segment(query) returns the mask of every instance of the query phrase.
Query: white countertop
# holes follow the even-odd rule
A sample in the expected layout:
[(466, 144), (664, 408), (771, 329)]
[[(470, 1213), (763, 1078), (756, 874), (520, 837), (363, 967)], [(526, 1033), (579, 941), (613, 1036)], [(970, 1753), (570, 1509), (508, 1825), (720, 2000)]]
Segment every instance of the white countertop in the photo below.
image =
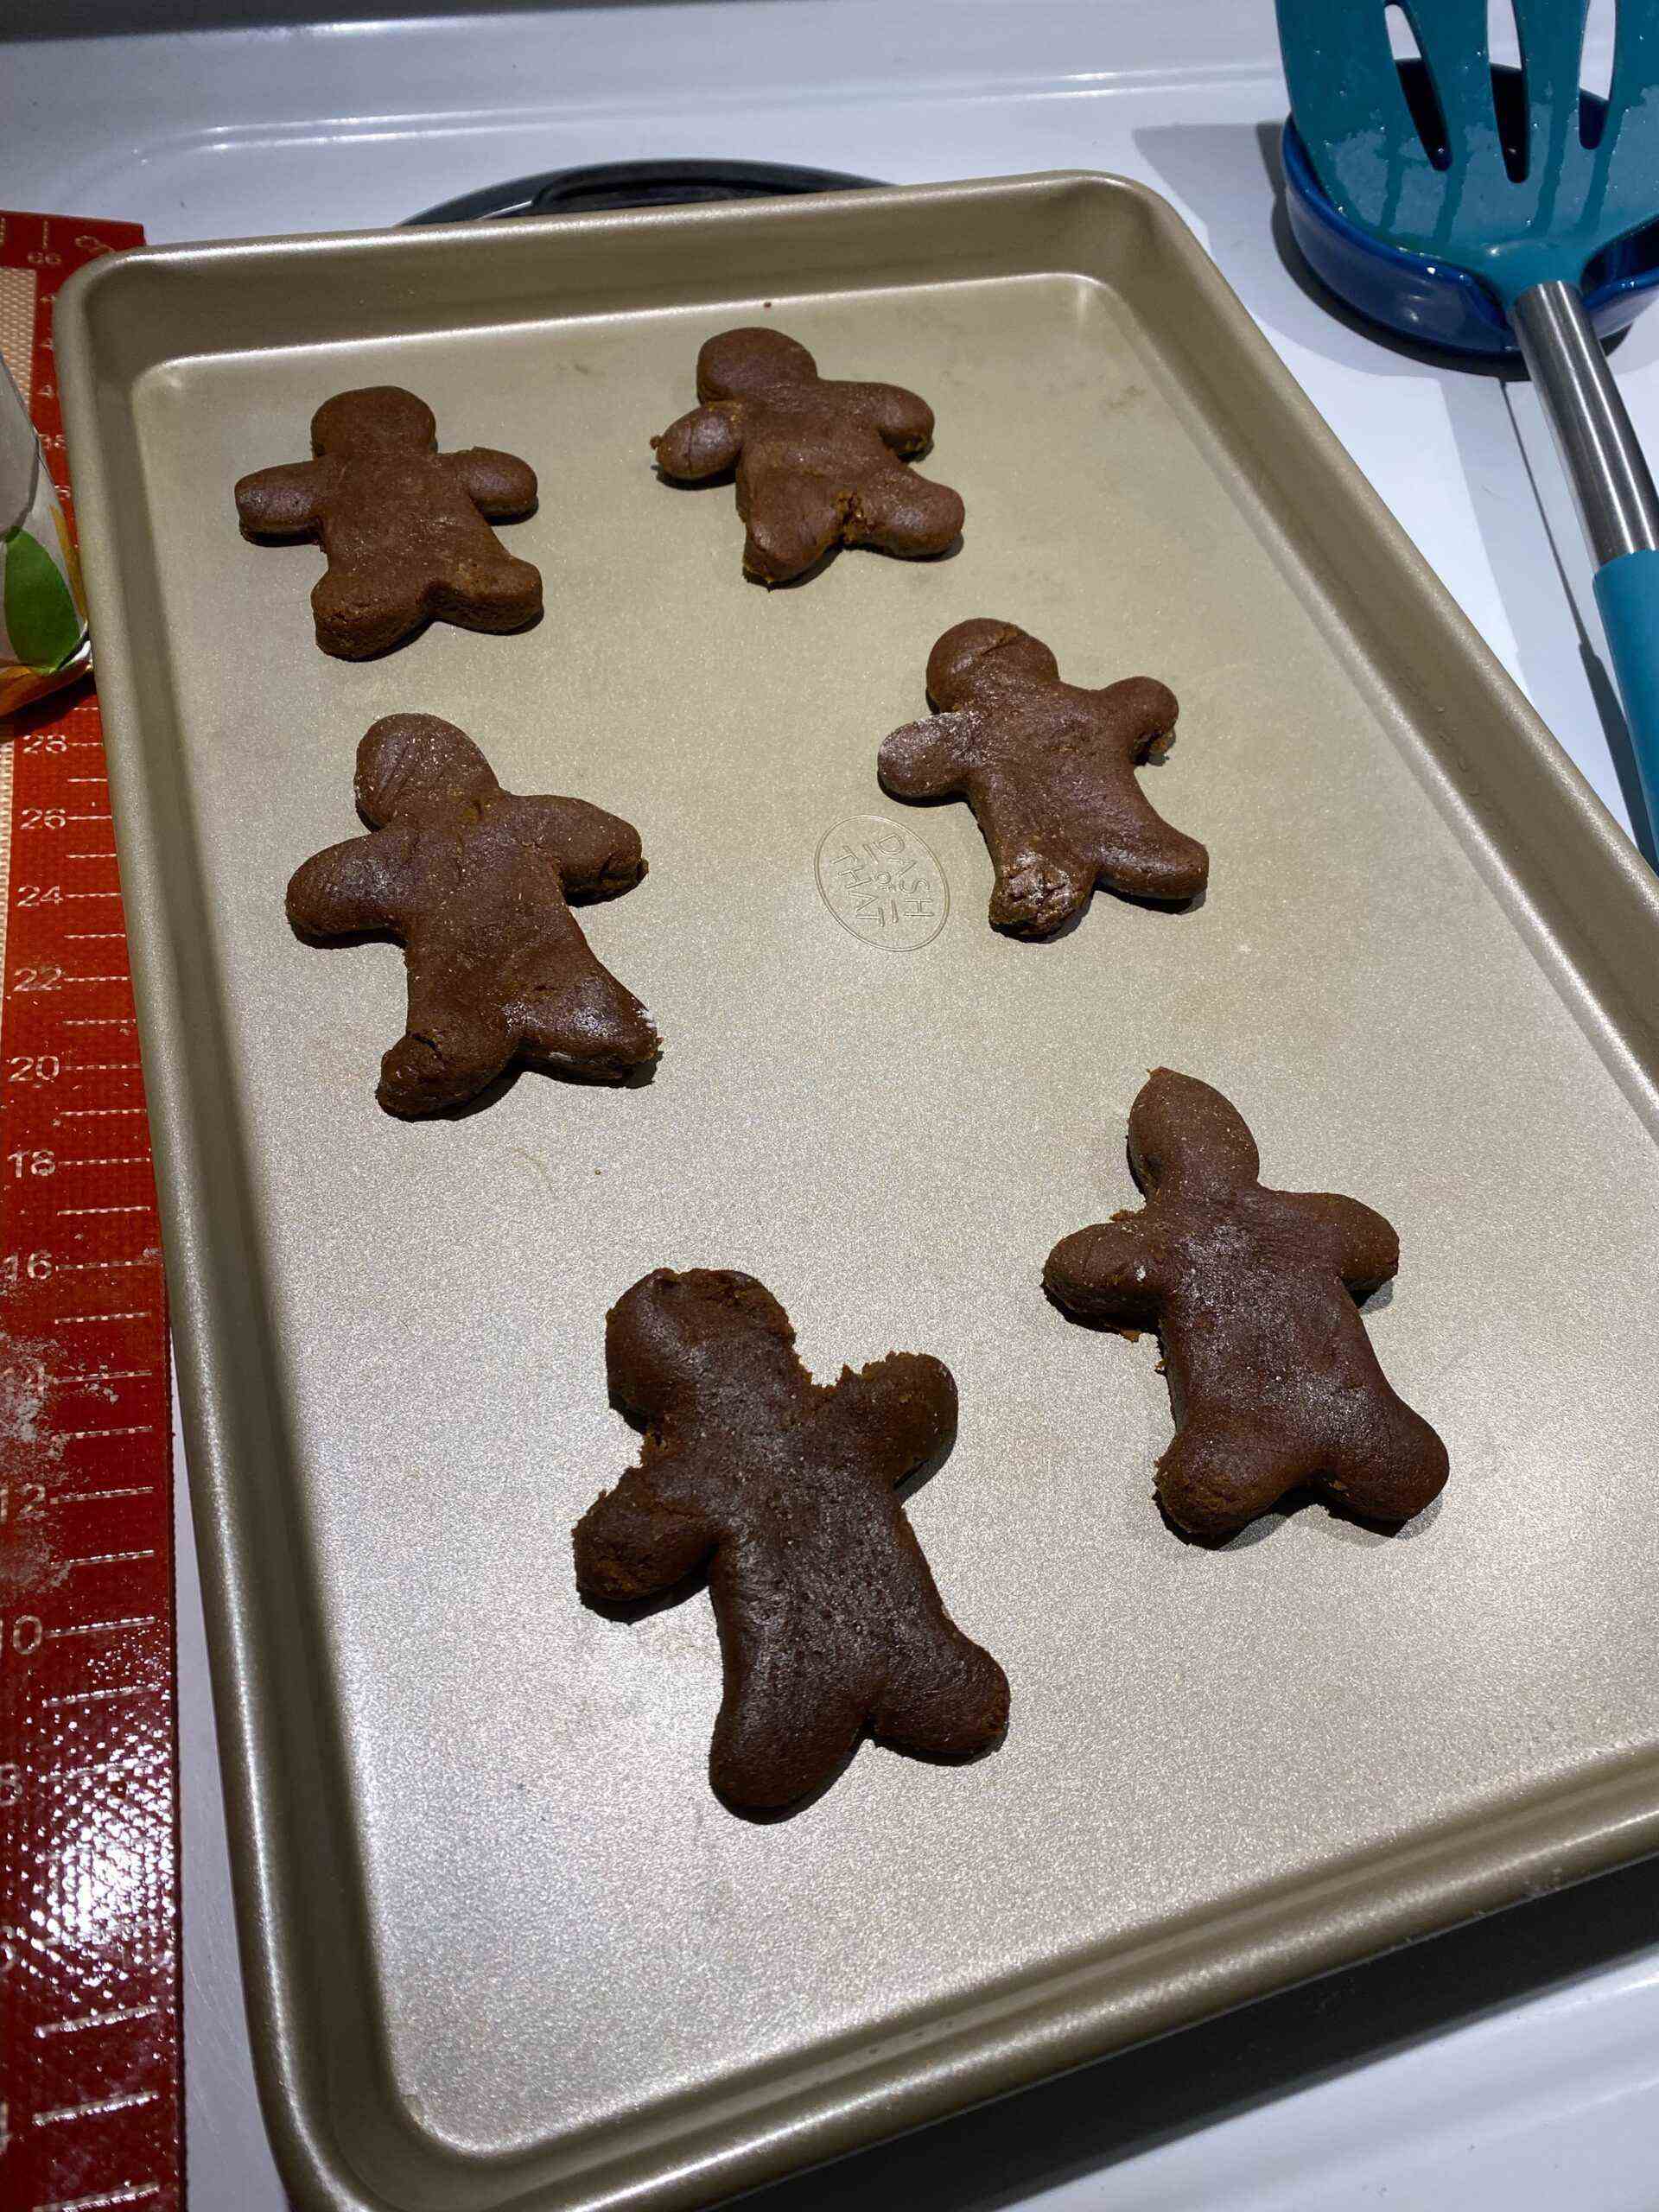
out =
[[(6, 200), (26, 208), (140, 219), (153, 242), (386, 225), (473, 187), (572, 163), (675, 155), (784, 159), (906, 181), (1076, 167), (1116, 169), (1164, 192), (1190, 220), (1277, 350), (1622, 824), (1618, 718), (1578, 531), (1529, 388), (1510, 375), (1449, 366), (1370, 334), (1315, 292), (1275, 218), (1275, 138), (1287, 105), (1267, 0), (785, 0), (664, 3), (222, 29), (0, 42)], [(1570, 2193), (1582, 2212), (1649, 2212), (1659, 2201), (1659, 1949), (1632, 1949), (1658, 1885), (1636, 1875), (1592, 1905), (1556, 1901), (1550, 1941), (1529, 1966), (1518, 1939), (1516, 1986), (1547, 1992), (1510, 2002), (1489, 1961), (1510, 1937), (1451, 1938), (1419, 1954), (1426, 2000), (1414, 2021), (1408, 1999), (1416, 1967), (1378, 1967), (1408, 2044), (1362, 2063), (1332, 2025), (1352, 1996), (1282, 1999), (1043, 2091), (775, 2195), (779, 2212), (856, 2194), (949, 2206), (1204, 2207), (1205, 2212), (1340, 2212), (1351, 2206), (1555, 2212)], [(276, 2212), (283, 2202), (254, 2100), (235, 1952), (194, 1549), (181, 1486), (179, 1581), (189, 2188), (199, 2212)], [(1615, 366), (1638, 428), (1659, 452), (1659, 315), (1622, 342)], [(211, 0), (156, 0), (145, 20), (254, 12)], [(118, 0), (60, 0), (54, 20), (98, 22)], [(1200, 2062), (1215, 2075), (1172, 2093), (1167, 2077)], [(1465, 2025), (1430, 2031), (1478, 2002), (1486, 2008)], [(1558, 1979), (1588, 1955), (1615, 1962)], [(1471, 1998), (1443, 1986), (1467, 1969)]]

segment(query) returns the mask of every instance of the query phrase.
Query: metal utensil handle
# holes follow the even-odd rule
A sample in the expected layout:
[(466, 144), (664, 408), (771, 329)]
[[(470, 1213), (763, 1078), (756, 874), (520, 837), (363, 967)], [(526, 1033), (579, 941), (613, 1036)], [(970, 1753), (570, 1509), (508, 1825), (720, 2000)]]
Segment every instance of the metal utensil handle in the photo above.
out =
[(1597, 569), (1594, 588), (1618, 683), (1652, 837), (1659, 840), (1659, 493), (1576, 286), (1549, 281), (1521, 292), (1509, 309), (1510, 321), (1567, 471)]
[(1521, 292), (1510, 309), (1510, 322), (1548, 420), (1572, 485), (1591, 549), (1599, 567), (1634, 551), (1659, 550), (1659, 493), (1579, 290), (1565, 283), (1549, 281)]

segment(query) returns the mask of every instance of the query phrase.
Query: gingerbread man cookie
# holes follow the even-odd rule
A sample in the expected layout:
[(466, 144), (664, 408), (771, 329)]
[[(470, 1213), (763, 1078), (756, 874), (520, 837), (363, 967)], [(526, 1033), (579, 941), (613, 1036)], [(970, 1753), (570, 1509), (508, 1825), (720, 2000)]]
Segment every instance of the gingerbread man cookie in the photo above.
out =
[(938, 554), (950, 546), (962, 529), (965, 509), (957, 493), (919, 476), (903, 464), (925, 449), (933, 434), (933, 412), (918, 395), (892, 385), (823, 379), (807, 348), (774, 328), (747, 327), (725, 332), (703, 344), (696, 366), (699, 405), (651, 442), (664, 474), (686, 482), (707, 480), (736, 468), (736, 508), (747, 530), (742, 567), (748, 577), (771, 586), (800, 576), (836, 543), (871, 547), (907, 558)]
[(318, 853), (292, 876), (286, 908), (295, 931), (309, 940), (389, 934), (405, 946), (408, 982), (407, 1033), (384, 1055), (378, 1099), (388, 1113), (410, 1117), (457, 1105), (477, 1094), (517, 1058), (533, 1065), (612, 1083), (656, 1058), (658, 1040), (644, 1008), (594, 957), (568, 906), (568, 895), (605, 899), (631, 891), (646, 871), (638, 833), (626, 822), (576, 798), (506, 793), (478, 748), (461, 729), (432, 715), (393, 715), (373, 724), (357, 754), (355, 803), (373, 831)]
[(1162, 1068), (1141, 1089), (1128, 1119), (1129, 1161), (1147, 1205), (1063, 1239), (1048, 1257), (1043, 1281), (1054, 1300), (1077, 1318), (1128, 1328), (1156, 1325), (1163, 1345), (1179, 1427), (1157, 1467), (1157, 1494), (1169, 1518), (1191, 1535), (1211, 1541), (1230, 1535), (1296, 1488), (1313, 1486), (1359, 1516), (1397, 1522), (1417, 1514), (1440, 1493), (1448, 1476), (1447, 1453), (1438, 1434), (1395, 1394), (1380, 1369), (1356, 1303), (1395, 1275), (1399, 1257), (1396, 1233), (1382, 1217), (1345, 1196), (1278, 1192), (1259, 1184), (1257, 1147), (1241, 1115), (1214, 1089)]
[(241, 478), (234, 490), (243, 533), (254, 540), (315, 538), (327, 556), (327, 568), (311, 594), (317, 642), (325, 653), (355, 659), (384, 651), (435, 618), (481, 632), (505, 632), (523, 626), (542, 610), (540, 571), (504, 550), (489, 522), (525, 516), (537, 502), (537, 475), (525, 462), (509, 454), (480, 448), (440, 454), (435, 417), (424, 401), (397, 386), (348, 391), (325, 402), (312, 419), (313, 461), (268, 467)]
[(735, 1808), (775, 1812), (811, 1796), (832, 1780), (866, 1731), (891, 1746), (933, 1758), (965, 1758), (994, 1745), (1005, 1728), (1009, 1692), (1001, 1668), (950, 1621), (893, 1488), (948, 1442), (956, 1429), (957, 1390), (948, 1369), (928, 1356), (895, 1352), (828, 1386), (814, 1383), (800, 1362), (786, 1313), (756, 1279), (739, 1272), (655, 1270), (634, 1285), (607, 1316), (606, 1349), (612, 1401), (646, 1433), (641, 1460), (591, 1507), (573, 1532), (577, 1582), (584, 1597), (612, 1604), (650, 1598), (708, 1564), (726, 1680), (709, 1760), (714, 1788)]
[(996, 869), (988, 918), (997, 927), (1035, 938), (1050, 935), (1085, 906), (1097, 882), (1124, 894), (1173, 904), (1194, 898), (1208, 881), (1205, 847), (1163, 822), (1135, 779), (1135, 767), (1166, 750), (1179, 709), (1173, 692), (1150, 677), (1132, 677), (1095, 690), (1063, 683), (1051, 649), (1010, 623), (980, 618), (959, 623), (938, 639), (929, 658), (925, 688), (940, 713), (893, 732), (880, 746), (877, 770), (883, 789), (901, 800), (968, 797)]

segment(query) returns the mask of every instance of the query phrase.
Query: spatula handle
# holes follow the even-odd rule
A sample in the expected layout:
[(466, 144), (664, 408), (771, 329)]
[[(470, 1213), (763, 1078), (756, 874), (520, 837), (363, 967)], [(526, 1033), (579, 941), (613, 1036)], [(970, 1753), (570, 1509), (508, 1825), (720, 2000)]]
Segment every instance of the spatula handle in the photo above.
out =
[(1510, 319), (1561, 455), (1598, 569), (1595, 586), (1653, 837), (1659, 841), (1659, 493), (1576, 286), (1551, 281), (1522, 291), (1510, 307)]

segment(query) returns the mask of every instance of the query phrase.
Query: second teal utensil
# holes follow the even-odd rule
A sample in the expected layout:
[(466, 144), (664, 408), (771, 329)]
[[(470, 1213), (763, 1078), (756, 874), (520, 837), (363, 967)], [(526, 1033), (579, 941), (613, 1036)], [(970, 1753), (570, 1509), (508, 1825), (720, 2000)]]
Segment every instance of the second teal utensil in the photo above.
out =
[(1368, 272), (1369, 312), (1391, 249), (1408, 249), (1414, 281), (1478, 282), (1510, 323), (1562, 454), (1598, 569), (1595, 585), (1652, 833), (1659, 840), (1659, 495), (1585, 308), (1581, 287), (1586, 264), (1659, 216), (1659, 0), (1619, 0), (1612, 79), (1605, 104), (1580, 92), (1580, 67), (1587, 0), (1514, 0), (1522, 71), (1494, 73), (1488, 52), (1486, 0), (1412, 0), (1402, 7), (1422, 59), (1404, 73), (1391, 51), (1386, 0), (1277, 0), (1280, 34), (1295, 126), (1325, 194), (1351, 226), (1378, 242), (1377, 268)]

